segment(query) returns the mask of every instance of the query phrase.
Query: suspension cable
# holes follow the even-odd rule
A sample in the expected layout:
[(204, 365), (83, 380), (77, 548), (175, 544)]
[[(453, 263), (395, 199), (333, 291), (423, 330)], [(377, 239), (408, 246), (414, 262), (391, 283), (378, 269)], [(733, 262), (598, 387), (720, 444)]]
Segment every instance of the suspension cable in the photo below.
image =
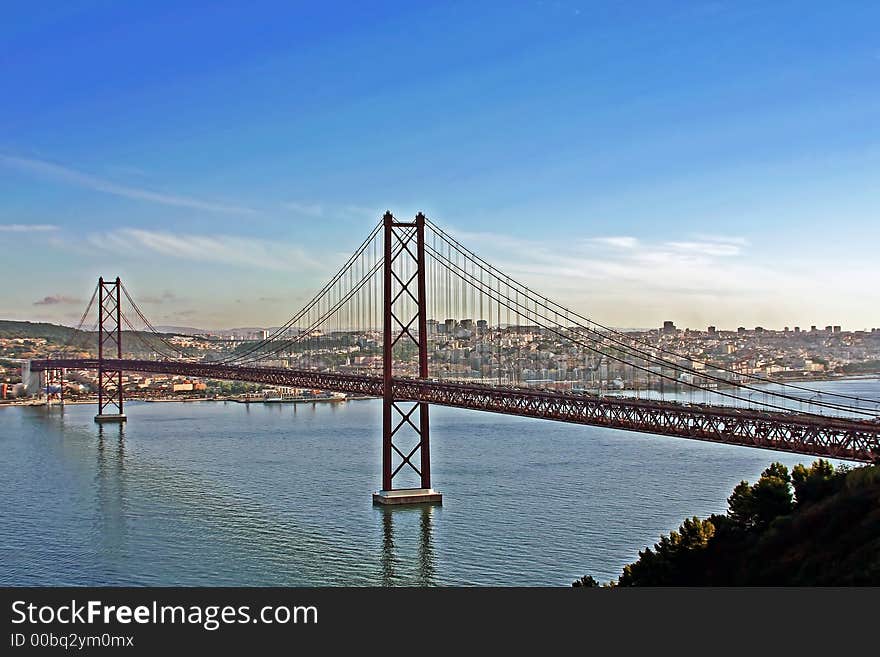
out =
[[(592, 351), (625, 365), (630, 364), (635, 368), (655, 376), (683, 384), (692, 389), (704, 389), (699, 385), (656, 372), (642, 366), (633, 364), (616, 355), (604, 352), (582, 341), (576, 340), (557, 329), (570, 333), (570, 329), (558, 324), (555, 326), (539, 323), (539, 325), (564, 338), (579, 344)], [(666, 363), (672, 365), (671, 369), (693, 373), (705, 378), (712, 378), (717, 381), (725, 383), (732, 383), (727, 380), (698, 372), (661, 359), (660, 361), (652, 356), (643, 359), (659, 364)], [(873, 417), (872, 413), (864, 410), (815, 401), (814, 405)], [(439, 258), (441, 262), (457, 276), (464, 280), (469, 272), (460, 273), (462, 270), (438, 252), (433, 252), (434, 258)], [(516, 306), (523, 307), (508, 296), (502, 296), (499, 291), (495, 300), (514, 312), (520, 314)], [(712, 390), (713, 394), (730, 398), (745, 402), (751, 405), (752, 401), (741, 396), (723, 392), (719, 390)], [(784, 395), (780, 393), (769, 393), (773, 396), (799, 402), (804, 402), (801, 398)], [(789, 407), (764, 402), (760, 404), (767, 407), (790, 411)], [(764, 393), (766, 391), (741, 384), (737, 384), (733, 387)], [(623, 344), (624, 353), (632, 354), (633, 348)], [(467, 281), (472, 285), (480, 285), (478, 278)], [(552, 324), (551, 320), (543, 315), (537, 313), (537, 316)], [(488, 295), (496, 291), (490, 289)], [(487, 293), (485, 289), (480, 288), (482, 292)]]
[[(686, 358), (692, 361), (739, 377), (743, 377), (764, 383), (771, 383), (787, 388), (874, 404), (880, 404), (880, 400), (876, 400), (839, 393), (827, 392), (790, 383), (774, 381), (748, 373), (731, 370), (722, 366), (692, 358), (662, 347), (653, 345), (601, 324), (563, 306), (536, 292), (505, 274), (465, 247), (454, 238), (428, 220), (432, 229), (440, 234), (441, 239), (453, 245), (475, 264), (500, 280), (505, 278), (505, 284), (512, 288), (517, 287), (529, 295), (538, 304), (548, 310), (579, 319), (610, 333), (678, 358)], [(601, 335), (599, 332), (586, 326), (579, 326), (583, 329)], [(731, 384), (735, 383), (725, 379), (719, 379), (725, 383)], [(805, 400), (794, 396), (795, 401), (803, 402)], [(779, 393), (770, 393), (771, 395), (784, 396)], [(696, 372), (700, 376), (706, 376), (702, 373)], [(842, 407), (849, 410), (853, 407)]]

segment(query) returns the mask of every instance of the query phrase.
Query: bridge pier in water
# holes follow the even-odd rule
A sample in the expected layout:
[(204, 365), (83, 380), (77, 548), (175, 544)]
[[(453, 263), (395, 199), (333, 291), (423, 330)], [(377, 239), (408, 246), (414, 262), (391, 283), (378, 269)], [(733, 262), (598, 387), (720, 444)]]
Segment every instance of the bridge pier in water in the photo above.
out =
[[(383, 365), (382, 478), (382, 489), (373, 494), (373, 503), (380, 505), (425, 504), (442, 504), (442, 495), (431, 487), (429, 412), (427, 403), (395, 399), (393, 380), (393, 349), (402, 340), (412, 342), (417, 349), (419, 378), (428, 378), (425, 243), (425, 216), (420, 212), (412, 222), (398, 222), (390, 212), (385, 212), (384, 219)], [(420, 482), (419, 488), (394, 488), (394, 479), (405, 466), (415, 472)], [(405, 434), (416, 435), (415, 445), (401, 448)], [(418, 451), (418, 467), (412, 460)], [(395, 466), (395, 453), (400, 460)], [(413, 336), (413, 329), (417, 330), (417, 336)], [(417, 422), (412, 419), (417, 412)]]
[(98, 423), (123, 423), (126, 419), (123, 408), (122, 369), (105, 371), (104, 366), (106, 356), (114, 351), (116, 360), (122, 359), (121, 298), (121, 282), (119, 276), (113, 281), (106, 282), (101, 276), (98, 286), (98, 412), (94, 419)]

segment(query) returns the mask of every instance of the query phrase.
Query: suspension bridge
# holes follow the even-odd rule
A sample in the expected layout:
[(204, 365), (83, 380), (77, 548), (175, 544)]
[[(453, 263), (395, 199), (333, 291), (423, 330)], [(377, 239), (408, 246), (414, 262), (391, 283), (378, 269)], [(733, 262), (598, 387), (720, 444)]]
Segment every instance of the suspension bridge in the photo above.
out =
[[(420, 213), (409, 221), (400, 221), (387, 212), (354, 253), (302, 309), (261, 339), (236, 343), (220, 353), (197, 354), (156, 329), (120, 280), (100, 279), (72, 337), (49, 359), (31, 361), (30, 369), (58, 382), (67, 370), (96, 370), (98, 383), (97, 422), (124, 422), (123, 372), (156, 373), (353, 393), (382, 399), (382, 478), (373, 502), (384, 504), (440, 502), (442, 496), (432, 488), (429, 410), (431, 404), (864, 462), (880, 460), (880, 400), (816, 390), (802, 383), (769, 382), (760, 375), (697, 359), (633, 333), (617, 330), (560, 305), (494, 267)], [(566, 390), (539, 377), (549, 363)], [(86, 326), (94, 307), (98, 309), (95, 324)], [(98, 357), (71, 357), (86, 351)]]

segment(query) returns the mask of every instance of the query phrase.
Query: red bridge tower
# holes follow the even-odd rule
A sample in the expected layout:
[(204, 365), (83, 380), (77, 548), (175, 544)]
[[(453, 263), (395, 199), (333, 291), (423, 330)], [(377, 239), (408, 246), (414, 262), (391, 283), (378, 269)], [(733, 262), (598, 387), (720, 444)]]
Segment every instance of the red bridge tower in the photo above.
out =
[[(393, 355), (395, 346), (409, 343), (415, 346), (418, 356), (418, 378), (428, 378), (427, 324), (426, 309), (425, 216), (420, 212), (412, 222), (398, 222), (389, 211), (385, 213), (384, 222), (383, 381), (384, 385), (382, 435), (382, 490), (373, 494), (373, 503), (380, 504), (442, 503), (442, 495), (431, 488), (428, 402), (402, 401), (394, 396)], [(420, 484), (419, 488), (394, 488), (394, 478), (405, 468), (414, 471)], [(418, 466), (414, 460), (418, 452)]]
[(121, 301), (121, 284), (119, 276), (113, 281), (105, 281), (101, 276), (98, 286), (98, 413), (95, 417), (95, 422), (124, 422), (126, 418), (123, 412), (122, 370), (104, 370), (105, 359), (112, 353), (112, 358), (122, 359)]

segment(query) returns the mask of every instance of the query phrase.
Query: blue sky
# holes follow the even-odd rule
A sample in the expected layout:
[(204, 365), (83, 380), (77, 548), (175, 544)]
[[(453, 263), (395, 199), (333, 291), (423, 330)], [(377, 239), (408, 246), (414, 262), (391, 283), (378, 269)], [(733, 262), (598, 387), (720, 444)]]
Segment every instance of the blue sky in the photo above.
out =
[(0, 289), (0, 317), (75, 322), (98, 275), (123, 276), (156, 323), (208, 327), (276, 324), (286, 319), (361, 240), (386, 207), (402, 217), (421, 209), (484, 256), (578, 310), (618, 326), (653, 326), (668, 318), (683, 326), (842, 324), (850, 329), (880, 326), (877, 292), (880, 269), (880, 4), (872, 2), (823, 2), (223, 3), (4, 2), (0, 38), (0, 229), (7, 284)]

